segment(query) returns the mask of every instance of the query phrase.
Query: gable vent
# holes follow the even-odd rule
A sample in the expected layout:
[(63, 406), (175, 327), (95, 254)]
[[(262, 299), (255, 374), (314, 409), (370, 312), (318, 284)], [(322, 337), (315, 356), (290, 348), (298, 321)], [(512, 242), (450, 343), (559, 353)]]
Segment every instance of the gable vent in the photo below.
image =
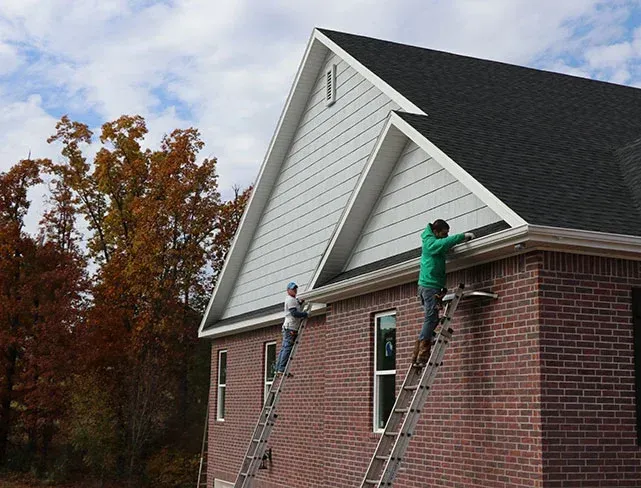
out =
[(328, 107), (334, 104), (336, 100), (336, 65), (332, 64), (330, 68), (326, 72), (326, 104)]

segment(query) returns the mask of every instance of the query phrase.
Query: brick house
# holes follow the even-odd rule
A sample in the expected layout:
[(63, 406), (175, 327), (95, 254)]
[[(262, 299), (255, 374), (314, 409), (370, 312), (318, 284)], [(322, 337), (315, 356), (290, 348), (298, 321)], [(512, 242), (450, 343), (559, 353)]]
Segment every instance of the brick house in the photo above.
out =
[[(315, 29), (311, 38), (260, 172), (254, 192), (200, 328), (200, 337), (212, 343), (208, 484), (217, 488), (233, 485), (273, 373), (273, 362), (279, 347), (285, 284), (296, 280), (302, 297), (314, 304), (270, 441), (273, 461), (260, 471), (258, 486), (266, 488), (359, 487), (405, 372), (423, 315), (416, 295), (421, 230), (437, 217), (448, 220), (453, 232), (474, 231), (479, 238), (454, 248), (448, 266), (448, 283), (497, 292), (498, 300), (464, 300), (453, 323), (454, 338), (395, 483), (396, 487), (641, 487), (641, 90), (622, 86), (330, 31)], [(394, 344), (391, 357), (381, 342)]]

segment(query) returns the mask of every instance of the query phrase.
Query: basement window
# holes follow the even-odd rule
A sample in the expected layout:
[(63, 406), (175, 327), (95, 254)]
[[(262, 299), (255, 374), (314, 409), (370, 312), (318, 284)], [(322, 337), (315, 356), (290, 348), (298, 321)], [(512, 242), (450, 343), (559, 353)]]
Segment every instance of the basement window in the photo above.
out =
[(326, 72), (325, 77), (326, 82), (325, 86), (326, 106), (328, 107), (334, 104), (336, 100), (336, 65), (332, 64)]
[(637, 445), (641, 446), (641, 288), (632, 288), (632, 304), (633, 326), (634, 359), (635, 383), (636, 417)]
[(217, 393), (217, 421), (224, 421), (225, 415), (226, 382), (227, 358), (227, 350), (221, 350), (218, 354), (218, 370)]
[(395, 402), (396, 348), (396, 313), (393, 311), (376, 314), (374, 320), (375, 333), (374, 348), (374, 390), (373, 427), (375, 432), (382, 432), (390, 415)]

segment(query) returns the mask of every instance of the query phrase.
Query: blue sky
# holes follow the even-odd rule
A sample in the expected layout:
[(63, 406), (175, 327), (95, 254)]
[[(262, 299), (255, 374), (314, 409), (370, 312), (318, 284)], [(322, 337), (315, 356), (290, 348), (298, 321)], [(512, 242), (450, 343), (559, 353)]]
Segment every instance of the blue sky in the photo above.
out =
[(82, 0), (1, 0), (0, 5), (0, 172), (31, 152), (34, 157), (57, 157), (57, 149), (45, 143), (59, 117), (65, 113), (98, 129), (101, 124), (124, 113), (145, 115), (150, 129), (149, 144), (156, 144), (162, 136), (177, 127), (199, 127), (207, 144), (202, 157), (218, 156), (221, 189), (226, 196), (233, 184), (246, 185), (255, 179), (312, 29), (318, 26), (490, 59), (498, 60), (641, 87), (641, 1), (607, 0), (337, 0), (233, 0), (225, 3), (208, 0)]

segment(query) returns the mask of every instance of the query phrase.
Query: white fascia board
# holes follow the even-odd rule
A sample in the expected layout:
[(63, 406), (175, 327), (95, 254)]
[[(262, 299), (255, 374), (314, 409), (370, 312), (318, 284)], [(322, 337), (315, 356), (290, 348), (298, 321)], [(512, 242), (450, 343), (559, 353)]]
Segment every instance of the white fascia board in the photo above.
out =
[[(641, 261), (641, 237), (543, 226), (522, 225), (518, 227), (505, 230), (455, 246), (448, 257), (448, 272), (469, 268), (518, 254), (539, 250), (546, 250), (625, 259)], [(410, 260), (299, 294), (300, 297), (312, 303), (312, 315), (318, 315), (325, 312), (326, 304), (418, 280), (420, 257)], [(282, 313), (277, 313), (207, 330), (199, 336), (213, 338), (252, 330), (274, 324), (282, 320)]]
[(367, 68), (355, 58), (319, 30), (314, 28), (313, 36), (321, 42), (355, 69), (377, 88), (400, 106), (404, 111), (416, 114), (426, 115), (424, 111), (414, 104)]
[(528, 224), (527, 222), (480, 183), (439, 148), (397, 114), (393, 113), (392, 118), (393, 123), (429, 155), (443, 167), (491, 209), (512, 227), (517, 227)]
[(327, 54), (327, 47), (312, 35), (308, 42), (305, 53), (299, 67), (261, 167), (252, 193), (239, 225), (238, 230), (231, 246), (199, 328), (199, 337), (204, 337), (203, 332), (205, 325), (221, 316), (241, 267), (266, 203), (269, 197), (294, 133), (317, 77), (320, 68)]
[(529, 249), (535, 249), (556, 250), (560, 251), (635, 260), (641, 260), (641, 237), (601, 232), (543, 226), (530, 225), (527, 245)]
[[(301, 298), (311, 301), (320, 301), (328, 303), (410, 282), (418, 278), (420, 262), (420, 257), (410, 260), (318, 288), (301, 294)], [(455, 246), (448, 257), (448, 271), (450, 272), (481, 264), (511, 254), (517, 253), (513, 246), (522, 242), (527, 236), (527, 225), (505, 230), (465, 243)]]
[[(307, 290), (313, 289), (319, 279), (329, 266), (334, 267), (333, 272), (337, 273), (341, 271), (357, 240), (369, 214), (391, 172), (396, 161), (407, 141), (406, 137), (397, 129), (393, 126), (390, 116), (384, 126), (370, 155), (357, 184), (353, 191), (331, 239), (314, 273)], [(394, 160), (390, 166), (389, 162), (390, 158)], [(381, 159), (386, 160), (380, 164)]]
[[(209, 329), (199, 334), (199, 338), (207, 338), (212, 339), (250, 331), (278, 324), (283, 322), (284, 318), (283, 311), (253, 318)], [(322, 303), (312, 303), (310, 316), (315, 316), (324, 314), (326, 309), (326, 304)]]
[[(448, 257), (448, 272), (469, 268), (518, 254), (540, 250), (555, 251), (641, 261), (641, 237), (571, 229), (541, 226), (523, 225), (518, 227), (505, 230), (455, 246)], [(315, 289), (301, 294), (302, 298), (311, 301), (321, 301), (329, 303), (410, 282), (419, 278), (420, 257), (411, 260)]]

